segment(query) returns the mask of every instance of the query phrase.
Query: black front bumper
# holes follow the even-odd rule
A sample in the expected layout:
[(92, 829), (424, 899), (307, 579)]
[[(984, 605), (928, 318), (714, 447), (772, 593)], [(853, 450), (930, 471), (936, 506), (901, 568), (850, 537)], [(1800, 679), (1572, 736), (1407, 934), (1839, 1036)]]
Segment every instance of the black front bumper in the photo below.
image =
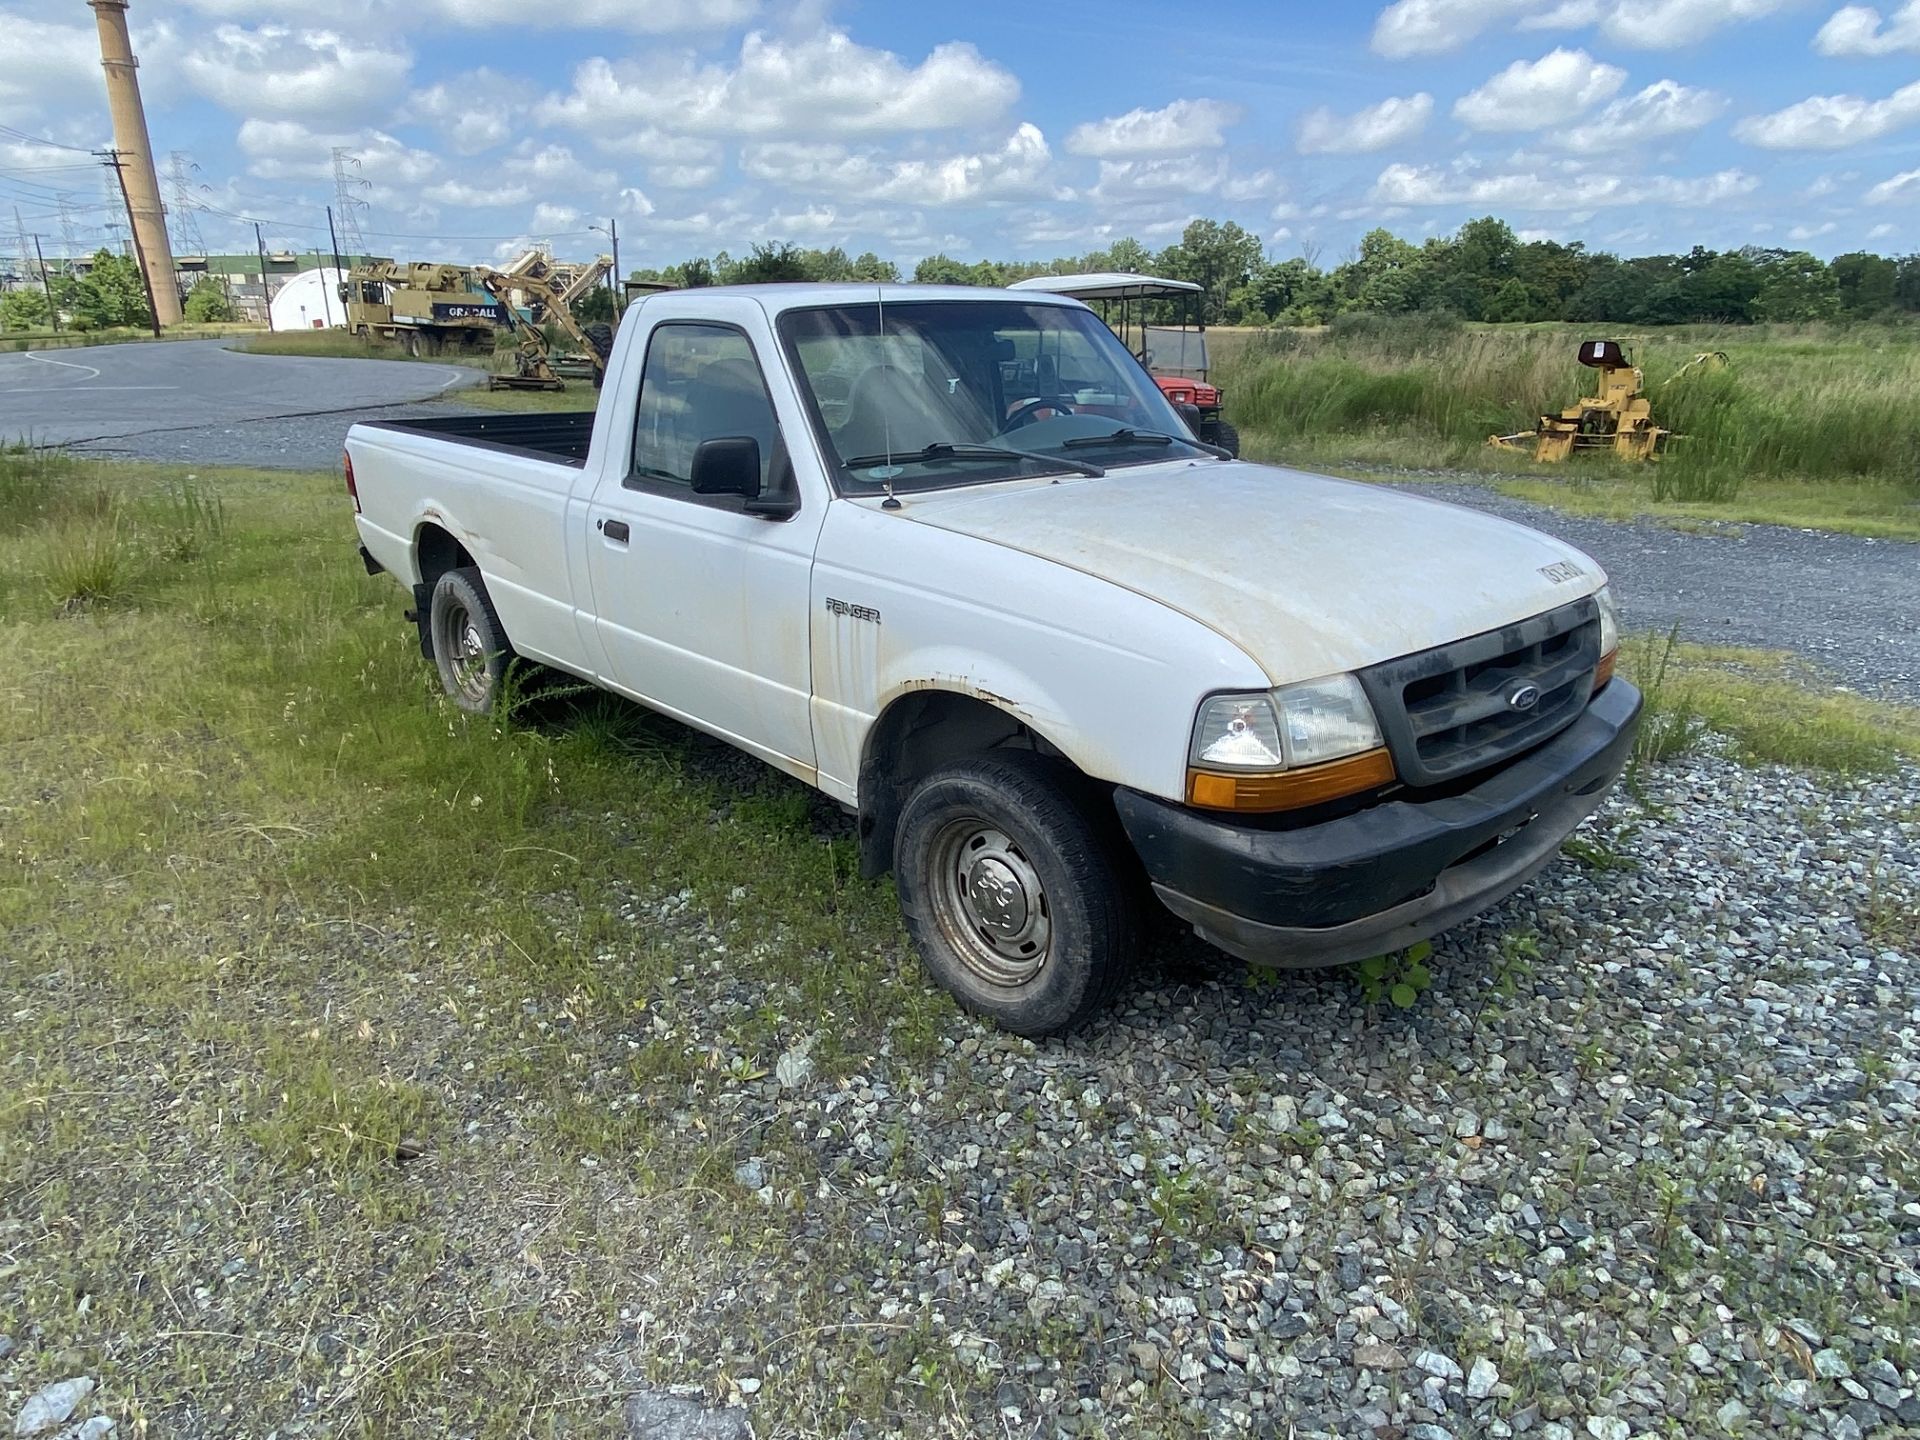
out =
[(1552, 858), (1567, 835), (1599, 805), (1626, 763), (1643, 702), (1638, 690), (1615, 678), (1576, 720), (1536, 749), (1498, 769), (1473, 788), (1439, 798), (1392, 800), (1322, 823), (1280, 830), (1122, 789), (1115, 794), (1120, 817), (1162, 901), (1213, 944), (1255, 963), (1290, 966), (1338, 964), (1403, 948), (1482, 912), (1519, 887)]

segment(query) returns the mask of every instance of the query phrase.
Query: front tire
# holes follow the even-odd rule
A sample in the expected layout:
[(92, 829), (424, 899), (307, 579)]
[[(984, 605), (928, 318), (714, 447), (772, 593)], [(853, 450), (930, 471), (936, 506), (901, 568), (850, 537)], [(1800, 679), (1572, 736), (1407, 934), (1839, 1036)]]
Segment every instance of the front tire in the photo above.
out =
[(1240, 437), (1235, 427), (1221, 419), (1213, 423), (1210, 434), (1203, 433), (1202, 438), (1214, 445), (1227, 450), (1237, 458), (1240, 454)]
[(475, 715), (488, 713), (500, 705), (513, 652), (477, 568), (463, 567), (444, 572), (435, 584), (431, 597), (429, 633), (433, 655), (445, 692), (459, 709)]
[(1079, 1025), (1104, 1006), (1133, 967), (1140, 947), (1139, 895), (1117, 838), (1117, 825), (1101, 813), (1101, 797), (1080, 795), (1079, 777), (1062, 765), (1030, 752), (1004, 750), (982, 755), (929, 776), (916, 787), (904, 806), (895, 843), (895, 870), (906, 926), (930, 974), (967, 1009), (1021, 1035), (1042, 1036)]

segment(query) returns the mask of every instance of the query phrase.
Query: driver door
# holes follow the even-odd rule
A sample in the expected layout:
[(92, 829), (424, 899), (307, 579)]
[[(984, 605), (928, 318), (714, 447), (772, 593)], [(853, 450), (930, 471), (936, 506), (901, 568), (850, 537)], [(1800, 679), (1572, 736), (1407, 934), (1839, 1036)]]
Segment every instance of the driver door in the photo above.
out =
[(740, 497), (696, 495), (690, 482), (693, 453), (704, 440), (748, 435), (760, 445), (763, 491), (793, 482), (778, 421), (752, 341), (739, 327), (708, 321), (662, 321), (649, 334), (637, 406), (632, 460), (626, 474), (604, 474), (588, 508), (588, 568), (599, 632), (616, 689), (721, 737), (802, 778), (813, 778), (808, 620), (812, 558), (825, 507), (808, 505), (786, 520), (743, 514)]

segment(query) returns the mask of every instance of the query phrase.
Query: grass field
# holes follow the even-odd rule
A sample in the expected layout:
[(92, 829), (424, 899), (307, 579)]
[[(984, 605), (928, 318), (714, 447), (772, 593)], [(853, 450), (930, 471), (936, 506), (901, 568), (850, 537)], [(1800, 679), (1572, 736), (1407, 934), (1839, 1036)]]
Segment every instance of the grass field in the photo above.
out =
[[(1415, 317), (1397, 322), (1360, 318), (1316, 332), (1226, 332), (1216, 377), (1229, 389), (1228, 411), (1255, 456), (1314, 466), (1472, 470), (1523, 497), (1610, 514), (1651, 513), (1809, 525), (1903, 538), (1920, 538), (1920, 406), (1920, 326), (1686, 328), (1619, 334), (1645, 371), (1657, 422), (1684, 436), (1658, 464), (1633, 466), (1586, 459), (1551, 467), (1486, 447), (1488, 435), (1521, 431), (1589, 390), (1590, 373), (1572, 360), (1583, 330), (1562, 326), (1463, 326)], [(1713, 350), (1729, 356), (1725, 369), (1682, 369), (1697, 355)]]
[[(798, 1044), (829, 1091), (884, 1064), (901, 1099), (965, 1103), (916, 1088), (974, 1035), (907, 957), (890, 886), (858, 881), (847, 821), (801, 786), (729, 750), (604, 696), (530, 695), (510, 723), (468, 720), (446, 706), (401, 617), (396, 587), (361, 572), (335, 476), (93, 466), (58, 454), (0, 453), (0, 731), (0, 987), (10, 1019), (0, 1058), (0, 1191), (6, 1198), (0, 1297), (9, 1331), (103, 1382), (133, 1434), (247, 1433), (296, 1418), (316, 1433), (603, 1434), (616, 1397), (634, 1384), (703, 1380), (718, 1391), (804, 1349), (759, 1399), (794, 1432), (838, 1436), (862, 1420), (952, 1435), (992, 1407), (992, 1374), (957, 1368), (949, 1337), (855, 1307), (836, 1279), (873, 1271), (843, 1179), (829, 1186), (798, 1137), (740, 1128), (734, 1104)], [(1758, 757), (1865, 770), (1920, 751), (1920, 716), (1799, 687), (1781, 656), (1669, 648), (1644, 638), (1627, 659), (1660, 681), (1661, 754), (1682, 751), (1710, 721)], [(1090, 1343), (1038, 1315), (994, 1339), (1019, 1354), (1073, 1355)], [(795, 1179), (770, 1202), (738, 1178), (748, 1155)], [(758, 1279), (775, 1266), (793, 1282), (775, 1296)]]

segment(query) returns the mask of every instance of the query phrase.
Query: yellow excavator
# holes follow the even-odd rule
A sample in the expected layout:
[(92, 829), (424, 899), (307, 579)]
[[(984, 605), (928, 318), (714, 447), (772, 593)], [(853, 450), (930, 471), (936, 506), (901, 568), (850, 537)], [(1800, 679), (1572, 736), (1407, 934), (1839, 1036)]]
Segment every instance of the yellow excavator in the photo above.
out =
[[(611, 257), (603, 255), (582, 266), (559, 264), (539, 249), (529, 250), (504, 269), (483, 268), (475, 272), (479, 285), (494, 298), (517, 337), (514, 373), (491, 376), (490, 389), (565, 389), (560, 367), (567, 363), (551, 348), (540, 326), (550, 322), (558, 325), (575, 342), (596, 388), (602, 383), (612, 343), (612, 326), (600, 322), (581, 324), (572, 313), (571, 304), (600, 284), (613, 267)], [(521, 316), (512, 301), (515, 290), (527, 295), (529, 316)]]
[[(1638, 461), (1657, 457), (1674, 435), (1654, 423), (1642, 373), (1616, 340), (1583, 341), (1577, 357), (1580, 364), (1598, 371), (1598, 394), (1582, 398), (1557, 414), (1541, 415), (1537, 429), (1489, 437), (1490, 446), (1529, 452), (1536, 461), (1559, 463), (1582, 451), (1608, 451), (1620, 459)], [(1728, 362), (1724, 352), (1700, 354), (1666, 383), (1698, 368), (1721, 368)]]

